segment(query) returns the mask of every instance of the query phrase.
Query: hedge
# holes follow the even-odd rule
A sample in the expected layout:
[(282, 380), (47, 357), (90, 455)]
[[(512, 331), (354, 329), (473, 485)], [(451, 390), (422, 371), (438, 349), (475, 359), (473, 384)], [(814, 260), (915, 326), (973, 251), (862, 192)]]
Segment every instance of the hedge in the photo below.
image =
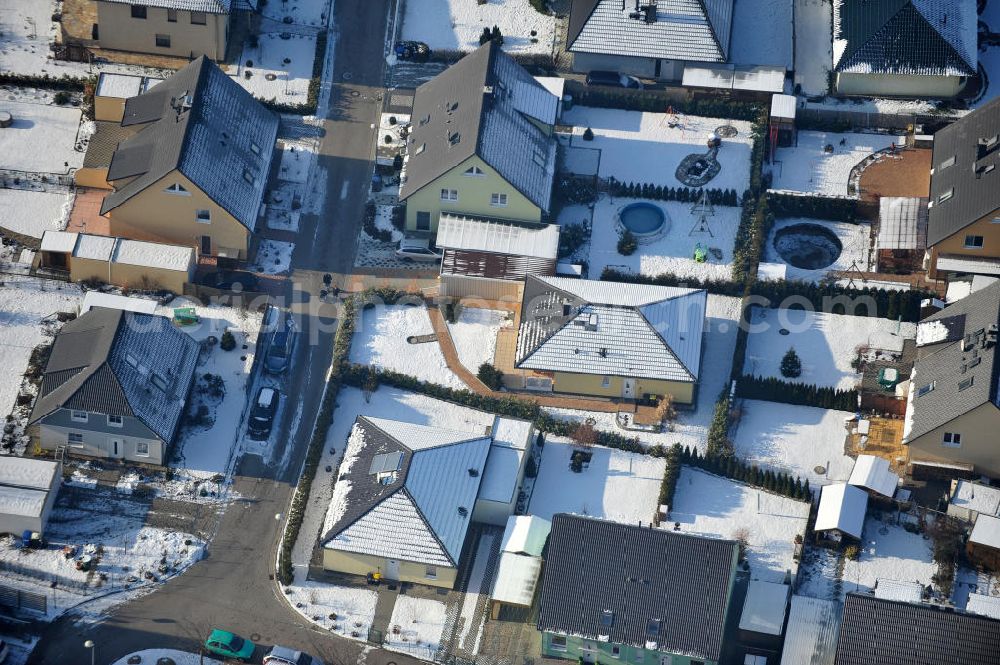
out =
[(767, 191), (768, 206), (776, 218), (793, 217), (802, 217), (856, 223), (858, 203), (856, 199), (823, 196), (808, 194), (797, 194), (773, 191)]
[(739, 204), (737, 192), (731, 189), (670, 187), (649, 183), (620, 182), (614, 179), (610, 184), (608, 191), (613, 196), (631, 198), (640, 198), (653, 200), (674, 201), (696, 203), (701, 200), (702, 192), (707, 192), (709, 200), (713, 205), (721, 205), (735, 207)]
[(830, 387), (821, 387), (814, 385), (788, 382), (774, 377), (763, 378), (745, 375), (737, 380), (736, 393), (739, 397), (753, 399), (854, 412), (858, 407), (858, 390), (840, 390)]
[(800, 478), (787, 473), (761, 469), (758, 465), (747, 464), (730, 455), (720, 456), (709, 453), (701, 456), (697, 450), (684, 447), (680, 454), (681, 465), (688, 465), (759, 488), (774, 492), (798, 500), (811, 501), (811, 493), (808, 478), (804, 483)]
[[(667, 451), (665, 458), (666, 464), (664, 476), (661, 483), (658, 501), (658, 506), (667, 506), (668, 510), (672, 508), (676, 487), (678, 481), (681, 468), (682, 446), (678, 443), (674, 443)], [(660, 520), (660, 513), (658, 508), (656, 515), (656, 523), (659, 524)]]
[(0, 85), (6, 85), (78, 92), (83, 92), (85, 83), (87, 79), (83, 77), (71, 77), (65, 74), (59, 77), (47, 75), (29, 75), (6, 72), (0, 72)]
[(718, 98), (678, 99), (651, 91), (627, 92), (609, 88), (605, 89), (593, 87), (573, 86), (572, 93), (574, 105), (604, 108), (614, 108), (626, 110), (663, 113), (668, 106), (678, 113), (714, 118), (753, 121), (758, 117), (763, 107), (757, 103)]

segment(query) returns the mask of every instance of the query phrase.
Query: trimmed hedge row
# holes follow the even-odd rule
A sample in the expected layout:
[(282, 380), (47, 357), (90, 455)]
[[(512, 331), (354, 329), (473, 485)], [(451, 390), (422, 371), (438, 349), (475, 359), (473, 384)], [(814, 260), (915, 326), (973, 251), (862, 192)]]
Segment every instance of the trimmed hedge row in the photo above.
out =
[(674, 201), (696, 203), (701, 200), (702, 191), (707, 192), (709, 200), (713, 205), (721, 205), (735, 207), (739, 205), (737, 192), (731, 189), (670, 187), (648, 183), (619, 182), (615, 180), (611, 183), (608, 191), (612, 196), (655, 200)]
[(610, 88), (574, 86), (572, 92), (574, 105), (604, 108), (614, 108), (626, 110), (663, 113), (669, 105), (678, 113), (724, 119), (732, 119), (752, 121), (756, 119), (763, 107), (757, 103), (718, 98), (676, 99), (651, 91), (630, 93)]
[(858, 407), (858, 390), (840, 390), (829, 387), (821, 387), (809, 384), (801, 384), (784, 381), (775, 377), (766, 378), (744, 375), (737, 380), (736, 395), (742, 398), (753, 399), (854, 412)]
[(799, 477), (783, 472), (777, 472), (762, 469), (756, 465), (744, 463), (731, 455), (723, 456), (708, 454), (700, 455), (697, 450), (684, 447), (680, 455), (680, 465), (688, 465), (759, 488), (774, 492), (793, 499), (807, 501), (812, 500), (808, 479), (803, 482)]
[(802, 217), (856, 223), (858, 203), (856, 199), (829, 197), (807, 194), (800, 195), (771, 191), (767, 191), (768, 206), (775, 217)]
[(0, 85), (6, 85), (78, 92), (83, 92), (85, 83), (87, 79), (83, 77), (71, 77), (65, 74), (58, 77), (46, 74), (42, 76), (18, 74), (10, 72), (0, 72)]

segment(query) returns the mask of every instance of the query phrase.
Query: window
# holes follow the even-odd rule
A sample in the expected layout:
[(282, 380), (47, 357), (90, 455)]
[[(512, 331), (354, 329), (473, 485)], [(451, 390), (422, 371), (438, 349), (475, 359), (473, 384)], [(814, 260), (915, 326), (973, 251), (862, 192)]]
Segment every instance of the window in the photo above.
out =
[(246, 168), (243, 172), (243, 179), (250, 184), (254, 184), (254, 177), (252, 173)]
[(441, 189), (440, 194), (440, 200), (445, 201), (458, 202), (458, 194), (457, 190), (453, 189)]
[(600, 620), (601, 625), (605, 627), (612, 627), (614, 624), (614, 620), (615, 616), (613, 611), (608, 610), (604, 610), (601, 615)]
[(942, 203), (948, 200), (953, 197), (954, 193), (953, 189), (949, 189), (938, 197), (938, 203)]
[(107, 417), (107, 425), (114, 427), (123, 427), (123, 417), (119, 415), (110, 415), (110, 413)]
[(961, 434), (957, 433), (945, 432), (943, 435), (942, 445), (953, 448), (957, 448), (961, 446)]
[(71, 420), (75, 422), (81, 422), (85, 423), (88, 422), (88, 412), (82, 411), (73, 410), (71, 413)]
[(567, 651), (567, 640), (565, 636), (557, 635), (552, 635), (550, 643), (551, 649), (557, 651)]
[(253, 154), (259, 156), (261, 153), (261, 147), (257, 144), (255, 142), (251, 141), (250, 145), (250, 149)]
[(168, 48), (171, 46), (171, 40), (170, 35), (160, 34), (155, 34), (155, 43), (157, 47), (161, 47)]
[(485, 172), (477, 166), (472, 166), (464, 172), (464, 175), (469, 176), (484, 176)]
[(979, 235), (966, 235), (964, 242), (964, 247), (968, 249), (979, 249), (983, 248), (984, 244), (984, 237)]
[(147, 19), (147, 8), (144, 6), (131, 5), (131, 17), (137, 19)]
[(430, 213), (423, 211), (418, 211), (416, 214), (416, 230), (430, 230)]
[(160, 374), (155, 373), (151, 375), (151, 381), (153, 385), (162, 391), (166, 392), (168, 385), (166, 379)]
[(149, 457), (149, 446), (148, 442), (138, 441), (136, 444), (136, 455), (140, 456)]
[(997, 217), (992, 218), (991, 223), (994, 224), (1000, 224), (1000, 216), (995, 216)]
[(610, 386), (610, 377), (605, 375), (602, 379), (602, 387), (606, 388)]
[(436, 567), (431, 566), (427, 566), (425, 570), (425, 577), (429, 579), (437, 579), (437, 574)]
[(167, 8), (167, 22), (177, 22), (177, 10), (172, 8)]
[(417, 155), (421, 155), (419, 154), (423, 153), (426, 148), (426, 143), (422, 143), (421, 145), (416, 148), (415, 153)]
[(612, 645), (612, 648), (611, 653), (612, 657), (617, 659), (620, 658), (621, 652), (620, 645), (614, 644), (616, 645)]
[(190, 23), (194, 25), (206, 25), (207, 17), (205, 12), (192, 11), (190, 15)]
[(955, 156), (951, 156), (942, 162), (938, 165), (938, 169), (941, 170), (945, 169), (955, 164), (956, 160)]
[(73, 432), (69, 432), (67, 436), (67, 441), (70, 446), (79, 448), (83, 446), (83, 436), (81, 433)]
[(199, 223), (204, 223), (206, 224), (211, 223), (211, 217), (210, 210), (204, 209), (197, 209), (196, 212), (196, 218)]
[(187, 196), (190, 196), (190, 192), (188, 192), (181, 184), (175, 183), (166, 188), (165, 191), (172, 194)]
[(503, 193), (492, 193), (490, 203), (491, 206), (499, 207), (503, 207), (507, 206), (507, 194)]
[(968, 388), (972, 386), (974, 382), (974, 376), (971, 376), (965, 379), (964, 379), (958, 383), (958, 388), (959, 392), (963, 391)]
[(916, 395), (918, 397), (925, 395), (933, 390), (936, 384), (932, 381), (931, 383), (925, 385), (918, 388)]

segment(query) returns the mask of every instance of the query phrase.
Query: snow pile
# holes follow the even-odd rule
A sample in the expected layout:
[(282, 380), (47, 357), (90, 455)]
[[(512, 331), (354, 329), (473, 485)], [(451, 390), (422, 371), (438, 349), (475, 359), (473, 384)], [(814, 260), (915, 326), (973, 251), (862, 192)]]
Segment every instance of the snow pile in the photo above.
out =
[(71, 169), (82, 167), (84, 153), (75, 149), (81, 118), (81, 111), (74, 107), (14, 101), (4, 101), (3, 110), (9, 112), (13, 118), (13, 126), (0, 133), (0, 167), (20, 171), (65, 174)]
[[(558, 513), (572, 513), (597, 517), (630, 524), (652, 521), (657, 511), (659, 490), (665, 469), (665, 462), (661, 458), (600, 447), (585, 448), (560, 441), (562, 437), (548, 436), (544, 447), (529, 506), (528, 513), (547, 519)], [(570, 468), (571, 457), (577, 449), (593, 456), (579, 474)]]
[(729, 479), (712, 475), (700, 470), (684, 467), (680, 474), (667, 527), (672, 528), (670, 523), (680, 523), (680, 532), (738, 540), (745, 537), (752, 579), (773, 582), (782, 582), (787, 571), (793, 571), (798, 567), (793, 557), (795, 535), (804, 535), (809, 514), (809, 504), (747, 486)]
[(485, 28), (499, 27), (504, 39), (504, 50), (513, 53), (551, 54), (555, 37), (555, 17), (537, 12), (527, 0), (489, 0), (482, 4), (475, 0), (421, 0), (406, 3), (401, 32), (402, 39), (426, 42), (432, 50), (457, 50), (469, 52), (479, 48), (479, 38)]
[[(869, 266), (870, 224), (839, 222), (807, 218), (783, 218), (775, 221), (764, 246), (764, 261), (773, 263), (786, 264), (786, 279), (819, 283), (833, 271), (848, 271), (853, 269), (867, 271)], [(835, 235), (841, 244), (839, 256), (828, 266), (814, 270), (797, 267), (787, 263), (780, 253), (776, 237), (779, 231), (786, 228), (799, 225), (812, 225), (822, 227)], [(789, 251), (795, 251), (796, 237), (793, 233), (783, 235), (781, 249), (787, 256)], [(860, 279), (854, 279), (857, 289), (864, 286)]]
[(351, 348), (350, 361), (399, 372), (430, 382), (454, 388), (466, 388), (465, 384), (449, 370), (437, 341), (431, 341), (412, 344), (407, 341), (409, 337), (434, 334), (434, 330), (425, 307), (421, 305), (414, 306), (395, 305), (391, 306), (377, 306), (373, 309), (365, 310), (359, 322)]
[(454, 323), (448, 323), (448, 329), (462, 365), (475, 374), (483, 363), (493, 363), (497, 336), (502, 323), (508, 314), (502, 311), (462, 306), (460, 310), (458, 320)]
[(390, 618), (390, 627), (385, 636), (384, 645), (387, 649), (412, 655), (425, 660), (431, 660), (440, 647), (446, 618), (446, 604), (435, 600), (399, 595)]
[[(841, 133), (810, 131), (799, 131), (797, 145), (790, 147), (778, 147), (775, 156), (775, 163), (768, 166), (773, 174), (772, 188), (779, 190), (813, 193), (834, 196), (856, 196), (848, 191), (848, 185), (852, 169), (869, 156), (893, 145), (905, 146), (905, 136), (886, 134), (856, 133)], [(827, 145), (833, 146), (831, 153), (824, 150)]]
[(24, 235), (40, 239), (45, 230), (55, 231), (64, 229), (72, 201), (72, 195), (67, 191), (37, 191), (0, 188), (0, 227)]
[[(743, 371), (745, 375), (776, 378), (783, 381), (847, 390), (854, 388), (861, 381), (861, 375), (850, 366), (861, 348), (888, 358), (902, 353), (904, 339), (913, 339), (916, 334), (916, 324), (904, 323), (873, 317), (840, 315), (800, 310), (753, 308), (750, 321), (751, 325)], [(802, 374), (798, 377), (784, 377), (780, 372), (781, 359), (790, 348), (794, 348), (802, 363)]]
[(297, 581), (285, 589), (287, 600), (298, 613), (315, 624), (342, 637), (362, 641), (366, 641), (375, 616), (377, 597), (376, 592), (365, 588), (340, 586), (312, 581)]
[(847, 481), (853, 468), (853, 460), (844, 453), (846, 435), (845, 422), (854, 415), (848, 412), (754, 400), (742, 400), (742, 409), (734, 440), (736, 456), (745, 461), (771, 470), (787, 472), (810, 482), (812, 489), (835, 481)]
[[(723, 138), (716, 158), (722, 166), (720, 173), (706, 184), (706, 188), (733, 189), (741, 196), (749, 184), (752, 143), (751, 123), (745, 121), (725, 120), (681, 114), (676, 115), (677, 127), (670, 127), (671, 119), (664, 113), (652, 113), (575, 106), (563, 114), (563, 124), (574, 125), (571, 145), (575, 147), (600, 150), (599, 176), (606, 179), (612, 177), (619, 182), (648, 183), (672, 187), (687, 186), (675, 178), (676, 169), (684, 158), (693, 153), (703, 154), (708, 152), (707, 141), (715, 136), (715, 128), (728, 124), (737, 129), (738, 133), (734, 138)], [(589, 126), (594, 135), (593, 141), (584, 141), (582, 135)]]
[(290, 270), (292, 255), (295, 248), (295, 243), (264, 239), (259, 242), (253, 270), (265, 274), (278, 274), (285, 273)]
[(97, 486), (98, 480), (85, 474), (80, 470), (78, 469), (73, 471), (69, 480), (65, 481), (67, 485), (84, 489), (95, 489)]

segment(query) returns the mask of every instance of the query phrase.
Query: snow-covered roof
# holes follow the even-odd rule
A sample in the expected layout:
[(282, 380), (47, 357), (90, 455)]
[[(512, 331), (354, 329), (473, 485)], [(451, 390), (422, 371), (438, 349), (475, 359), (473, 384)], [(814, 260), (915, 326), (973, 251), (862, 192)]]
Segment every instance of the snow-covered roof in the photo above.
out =
[(874, 589), (875, 597), (883, 599), (918, 603), (922, 601), (923, 587), (919, 582), (904, 581), (878, 578)]
[(848, 482), (851, 485), (874, 491), (882, 495), (890, 498), (894, 495), (899, 482), (899, 476), (890, 470), (888, 460), (872, 455), (859, 455), (856, 461)]
[(221, 14), (228, 14), (230, 11), (232, 0), (103, 0), (109, 2), (140, 6), (154, 7)]
[(110, 260), (117, 239), (113, 237), (88, 234), (79, 234), (77, 245), (73, 252), (73, 257), (76, 258), (102, 261), (106, 261)]
[(965, 480), (957, 480), (951, 493), (950, 504), (977, 513), (996, 516), (1000, 514), (1000, 488), (985, 485)]
[(565, 87), (566, 79), (558, 76), (534, 76), (534, 80), (554, 96), (560, 103), (563, 99)]
[(81, 306), (80, 314), (84, 314), (94, 307), (101, 307), (126, 311), (138, 312), (153, 315), (157, 305), (156, 301), (143, 298), (128, 297), (115, 294), (104, 293), (94, 290), (85, 292)]
[(771, 582), (752, 580), (749, 584), (742, 611), (739, 624), (740, 630), (771, 635), (780, 635), (783, 629), (788, 602), (791, 589), (789, 585)]
[(491, 600), (522, 606), (530, 606), (534, 599), (542, 564), (542, 558), (535, 556), (520, 555), (508, 552), (502, 552), (490, 596)]
[(704, 290), (583, 280), (555, 277), (528, 276), (522, 302), (522, 320), (517, 343), (517, 368), (693, 382), (698, 380), (707, 296)]
[(927, 197), (880, 197), (879, 227), (877, 241), (877, 249), (891, 249), (922, 250), (926, 248), (927, 242), (928, 218)]
[(1000, 597), (991, 596), (978, 593), (970, 593), (967, 600), (966, 611), (972, 613), (990, 617), (996, 619), (1000, 619)]
[(771, 101), (771, 117), (790, 119), (796, 119), (797, 98), (795, 96), (782, 94), (773, 94)]
[(187, 271), (194, 260), (194, 250), (190, 247), (125, 239), (119, 239), (111, 260), (116, 263), (168, 270), (179, 271)]
[(551, 523), (547, 520), (536, 516), (518, 515), (512, 515), (508, 519), (503, 536), (501, 551), (516, 554), (522, 554), (532, 556), (541, 556), (543, 548), (551, 530)]
[(1000, 259), (989, 257), (969, 257), (958, 255), (940, 255), (937, 260), (936, 264), (938, 269), (946, 271), (970, 273), (977, 273), (989, 275), (996, 275), (1000, 276)]
[(682, 80), (683, 87), (699, 87), (775, 93), (783, 90), (786, 73), (784, 67), (762, 66), (740, 66), (729, 64), (708, 65), (700, 64), (685, 64)]
[(498, 417), (494, 425), (493, 438), (488, 455), (479, 492), (478, 499), (513, 504), (516, 499), (520, 467), (534, 431), (531, 422)]
[(969, 542), (1000, 550), (1000, 518), (990, 515), (980, 514), (976, 519), (975, 524), (969, 538)]
[(99, 76), (96, 88), (95, 95), (101, 97), (108, 97), (124, 99), (132, 97), (141, 93), (142, 91), (144, 79), (140, 76), (108, 72), (102, 72)]
[(74, 232), (56, 231), (47, 231), (43, 231), (40, 247), (40, 251), (44, 251), (60, 253), (72, 253), (76, 245), (78, 234)]
[(814, 528), (817, 531), (836, 530), (860, 539), (867, 508), (868, 494), (855, 486), (842, 483), (836, 483), (823, 486)]
[(435, 244), (440, 248), (549, 259), (556, 260), (558, 253), (559, 228), (556, 224), (531, 227), (504, 222), (480, 220), (463, 216), (441, 213)]
[(532, 81), (524, 80), (517, 80), (514, 85), (513, 105), (515, 109), (527, 116), (547, 125), (552, 125), (556, 123), (559, 104), (561, 97), (553, 93), (536, 78), (532, 77)]
[(789, 615), (782, 652), (781, 665), (834, 665), (839, 625), (839, 604), (835, 601), (795, 595), (791, 599)]
[(634, 3), (619, 0), (576, 0), (572, 3), (567, 38), (568, 51), (656, 59), (683, 60), (710, 62), (725, 62), (728, 57), (733, 14), (733, 0), (676, 0), (643, 3), (651, 8), (648, 15), (641, 9), (637, 14)]
[(0, 485), (10, 487), (43, 490), (48, 490), (52, 485), (54, 479), (59, 472), (60, 466), (58, 462), (47, 460), (10, 456), (1, 456), (0, 461)]
[(4, 486), (0, 486), (0, 514), (7, 515), (15, 515), (25, 517), (39, 517), (43, 510), (46, 498), (46, 492), (36, 490)]

